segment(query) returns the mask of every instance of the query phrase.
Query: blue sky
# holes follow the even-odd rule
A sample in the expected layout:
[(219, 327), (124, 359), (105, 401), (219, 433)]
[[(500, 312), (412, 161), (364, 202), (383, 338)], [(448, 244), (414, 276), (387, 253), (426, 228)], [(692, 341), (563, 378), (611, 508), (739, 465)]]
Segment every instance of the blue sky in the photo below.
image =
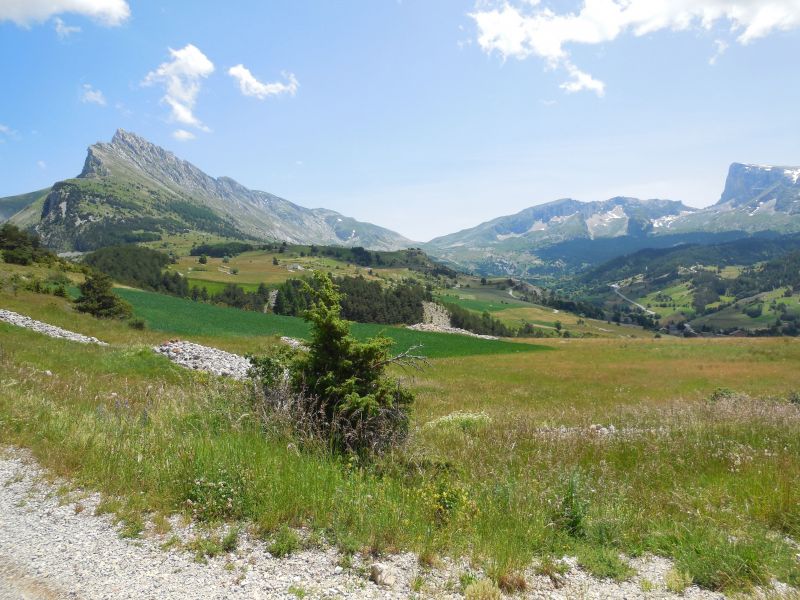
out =
[(425, 240), (556, 198), (603, 199), (616, 195), (674, 198), (702, 207), (718, 200), (731, 161), (800, 165), (800, 0), (590, 0), (584, 1), (395, 0), (184, 2), (105, 0), (0, 0), (0, 197), (41, 188), (80, 172), (88, 144), (109, 140), (117, 127), (131, 130), (171, 150), (214, 176), (229, 175), (249, 187), (268, 191), (308, 207), (322, 206), (394, 229), (414, 239)]

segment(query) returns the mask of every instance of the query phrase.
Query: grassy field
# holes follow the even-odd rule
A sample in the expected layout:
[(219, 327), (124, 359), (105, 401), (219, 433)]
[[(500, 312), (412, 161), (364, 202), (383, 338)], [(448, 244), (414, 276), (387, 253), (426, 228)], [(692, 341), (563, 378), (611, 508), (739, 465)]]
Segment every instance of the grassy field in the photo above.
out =
[(275, 334), (304, 336), (306, 324), (296, 319), (238, 311), (132, 290), (119, 290), (149, 324), (145, 331), (75, 313), (64, 299), (4, 288), (0, 292), (0, 306), (109, 341), (111, 347), (93, 347), (56, 340), (0, 322), (0, 440), (28, 448), (52, 472), (109, 495), (105, 505), (138, 532), (143, 520), (178, 513), (204, 521), (244, 521), (267, 541), (285, 525), (314, 530), (346, 553), (413, 550), (429, 563), (439, 556), (467, 556), (496, 579), (523, 571), (534, 559), (573, 555), (596, 575), (624, 579), (630, 572), (618, 556), (649, 552), (673, 558), (677, 569), (695, 583), (710, 589), (743, 590), (775, 579), (800, 586), (796, 542), (800, 537), (800, 405), (789, 401), (800, 389), (800, 342), (796, 339), (553, 339), (530, 345), (367, 326), (353, 328), (359, 338), (385, 329), (402, 347), (421, 340), (432, 362), (423, 372), (396, 372), (417, 395), (407, 445), (369, 464), (338, 457), (316, 447), (300, 447), (283, 432), (255, 420), (249, 386), (183, 370), (147, 348), (167, 337), (181, 337), (240, 352), (259, 352), (276, 343)]
[[(795, 553), (785, 537), (800, 535), (800, 408), (779, 398), (800, 387), (800, 372), (790, 367), (800, 361), (800, 344), (795, 340), (552, 340), (546, 353), (441, 358), (419, 376), (403, 375), (418, 395), (408, 447), (373, 464), (355, 464), (310, 448), (297, 453), (278, 432), (265, 431), (252, 418), (247, 387), (182, 370), (146, 349), (122, 344), (109, 348), (84, 347), (0, 324), (2, 383), (0, 390), (0, 429), (4, 441), (32, 448), (37, 458), (56, 473), (117, 497), (109, 506), (135, 527), (146, 512), (162, 514), (181, 512), (208, 519), (249, 520), (265, 539), (284, 524), (317, 529), (344, 551), (394, 551), (411, 548), (426, 557), (467, 554), (496, 577), (523, 569), (533, 558), (574, 554), (594, 574), (622, 578), (628, 573), (616, 554), (652, 552), (668, 556), (695, 582), (713, 589), (741, 589), (773, 578), (800, 585)], [(214, 487), (203, 483), (223, 481), (235, 492), (232, 507), (217, 515)], [(616, 426), (616, 435), (596, 435), (589, 425)], [(751, 395), (711, 395), (720, 385)], [(189, 511), (187, 497), (198, 501)]]
[(638, 327), (618, 327), (604, 321), (582, 318), (575, 314), (523, 301), (509, 294), (508, 290), (502, 290), (492, 286), (472, 286), (468, 288), (442, 290), (436, 296), (441, 302), (454, 304), (466, 309), (481, 313), (485, 311), (512, 328), (519, 328), (527, 322), (555, 334), (557, 324), (561, 324), (562, 330), (578, 337), (596, 337), (651, 338), (653, 333)]
[[(132, 304), (136, 316), (143, 318), (151, 329), (181, 336), (209, 335), (236, 336), (285, 336), (304, 338), (308, 336), (308, 325), (300, 318), (258, 313), (207, 304), (136, 290), (120, 289), (117, 293)], [(526, 343), (486, 340), (466, 336), (414, 331), (401, 327), (354, 323), (352, 327), (353, 335), (361, 340), (381, 333), (394, 340), (396, 349), (401, 350), (417, 345), (423, 346), (420, 352), (431, 358), (450, 356), (501, 354), (536, 352), (544, 347)]]
[[(404, 268), (367, 268), (323, 256), (302, 256), (297, 252), (289, 251), (285, 253), (258, 250), (244, 253), (230, 258), (225, 262), (220, 258), (208, 257), (207, 264), (203, 265), (198, 262), (198, 257), (182, 256), (177, 263), (169, 268), (180, 273), (189, 279), (193, 285), (206, 286), (210, 293), (219, 289), (226, 283), (235, 283), (247, 289), (254, 289), (261, 283), (274, 286), (290, 278), (297, 278), (309, 275), (314, 269), (332, 273), (336, 276), (353, 276), (360, 275), (370, 279), (399, 279), (407, 277), (419, 277), (416, 273)], [(279, 264), (273, 264), (273, 259), (277, 259)]]

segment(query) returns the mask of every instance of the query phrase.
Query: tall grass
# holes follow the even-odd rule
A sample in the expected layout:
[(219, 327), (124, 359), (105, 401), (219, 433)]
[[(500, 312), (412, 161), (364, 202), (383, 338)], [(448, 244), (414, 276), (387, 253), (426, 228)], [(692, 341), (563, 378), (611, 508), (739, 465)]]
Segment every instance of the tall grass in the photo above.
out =
[[(678, 571), (711, 589), (740, 589), (776, 578), (797, 585), (800, 580), (794, 550), (785, 539), (800, 537), (800, 408), (784, 400), (711, 393), (720, 378), (749, 384), (751, 394), (780, 394), (799, 385), (797, 373), (785, 367), (798, 359), (798, 345), (777, 340), (737, 341), (724, 344), (604, 342), (556, 345), (563, 350), (540, 354), (440, 359), (429, 371), (408, 382), (420, 394), (408, 447), (371, 465), (338, 458), (318, 449), (300, 447), (253, 419), (247, 386), (185, 371), (144, 350), (85, 347), (0, 324), (0, 434), (4, 442), (30, 447), (41, 462), (57, 473), (121, 498), (120, 511), (126, 515), (180, 512), (202, 520), (251, 521), (264, 535), (289, 525), (315, 528), (345, 551), (390, 551), (409, 549), (426, 554), (469, 555), (501, 584), (537, 556), (577, 555), (582, 565), (600, 575), (623, 578), (630, 574), (618, 554), (658, 553), (674, 558)], [(615, 424), (616, 434), (601, 434), (589, 428), (592, 423)], [(464, 410), (483, 416), (465, 421)], [(457, 417), (435, 420), (457, 410)], [(747, 377), (734, 375), (747, 368)]]

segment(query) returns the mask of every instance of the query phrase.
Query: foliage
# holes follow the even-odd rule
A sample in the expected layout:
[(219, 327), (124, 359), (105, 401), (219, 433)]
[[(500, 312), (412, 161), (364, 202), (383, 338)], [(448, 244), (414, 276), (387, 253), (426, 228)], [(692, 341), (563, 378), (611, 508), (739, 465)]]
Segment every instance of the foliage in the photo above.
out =
[(189, 251), (191, 256), (208, 256), (217, 258), (221, 258), (227, 256), (235, 256), (241, 253), (254, 250), (255, 246), (247, 243), (234, 241), (225, 242), (210, 244), (206, 243), (195, 246)]
[[(293, 390), (298, 396), (294, 405), (305, 421), (335, 450), (361, 453), (366, 452), (381, 452), (399, 443), (406, 435), (408, 428), (408, 410), (414, 399), (414, 395), (384, 373), (385, 368), (391, 361), (389, 350), (393, 341), (381, 336), (362, 342), (350, 336), (350, 325), (340, 317), (342, 297), (329, 277), (315, 271), (312, 285), (306, 284), (306, 291), (314, 301), (304, 316), (311, 325), (309, 351), (286, 364)], [(268, 359), (255, 363), (263, 385), (267, 390), (275, 385), (276, 375), (275, 362)]]
[(112, 290), (112, 280), (107, 274), (96, 272), (89, 275), (79, 287), (81, 294), (75, 301), (75, 306), (78, 311), (88, 313), (99, 318), (123, 319), (131, 317), (132, 312), (132, 306), (115, 295)]
[(484, 312), (480, 315), (455, 304), (447, 303), (445, 305), (451, 316), (451, 323), (453, 327), (467, 330), (482, 335), (490, 335), (502, 337), (512, 337), (516, 335), (516, 331), (512, 329), (499, 320), (491, 316), (488, 312)]
[[(409, 324), (421, 322), (423, 315), (422, 303), (432, 299), (429, 291), (416, 281), (407, 280), (385, 288), (379, 281), (370, 281), (361, 276), (356, 277), (341, 277), (334, 280), (341, 296), (341, 316), (346, 319), (362, 323)], [(275, 314), (300, 316), (311, 307), (316, 280), (289, 279), (279, 287), (274, 309)]]
[(157, 251), (142, 247), (130, 245), (108, 247), (97, 250), (87, 255), (84, 259), (84, 263), (94, 269), (107, 274), (118, 282), (148, 290), (161, 292), (183, 297), (189, 294), (188, 285), (179, 273), (164, 273), (163, 269), (171, 262), (169, 256)]
[(7, 223), (0, 226), (0, 253), (4, 261), (8, 263), (23, 265), (27, 265), (47, 259), (51, 260), (55, 258), (51, 253), (41, 247), (38, 236), (32, 234), (20, 229), (13, 224)]

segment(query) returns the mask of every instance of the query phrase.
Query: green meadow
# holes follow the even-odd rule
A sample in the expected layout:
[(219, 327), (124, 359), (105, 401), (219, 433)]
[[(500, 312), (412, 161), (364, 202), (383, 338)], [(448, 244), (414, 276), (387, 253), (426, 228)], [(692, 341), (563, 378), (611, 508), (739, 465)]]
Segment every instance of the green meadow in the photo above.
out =
[[(361, 325), (353, 327), (359, 338), (385, 330), (401, 349), (421, 341), (431, 359), (424, 371), (395, 372), (417, 394), (407, 444), (369, 462), (335, 456), (322, 447), (297, 444), (285, 430), (255, 419), (251, 386), (180, 369), (148, 348), (166, 337), (180, 337), (239, 351), (263, 351), (276, 343), (275, 335), (305, 336), (307, 329), (301, 320), (239, 311), (126, 289), (118, 291), (148, 324), (144, 331), (75, 313), (63, 298), (0, 290), (0, 306), (110, 341), (110, 347), (93, 347), (58, 340), (0, 323), (0, 436), (5, 443), (27, 447), (50, 472), (107, 495), (104, 506), (135, 531), (175, 513), (210, 523), (240, 523), (268, 542), (286, 526), (303, 528), (337, 547), (342, 554), (415, 551), (427, 565), (445, 557), (467, 557), (499, 583), (528, 572), (533, 561), (575, 556), (583, 567), (599, 576), (623, 580), (632, 575), (622, 557), (651, 553), (671, 558), (684, 579), (711, 590), (742, 591), (777, 580), (800, 586), (794, 541), (800, 538), (800, 376), (800, 343), (795, 339), (550, 339), (531, 345)], [(206, 484), (221, 481), (234, 493), (230, 505)]]

